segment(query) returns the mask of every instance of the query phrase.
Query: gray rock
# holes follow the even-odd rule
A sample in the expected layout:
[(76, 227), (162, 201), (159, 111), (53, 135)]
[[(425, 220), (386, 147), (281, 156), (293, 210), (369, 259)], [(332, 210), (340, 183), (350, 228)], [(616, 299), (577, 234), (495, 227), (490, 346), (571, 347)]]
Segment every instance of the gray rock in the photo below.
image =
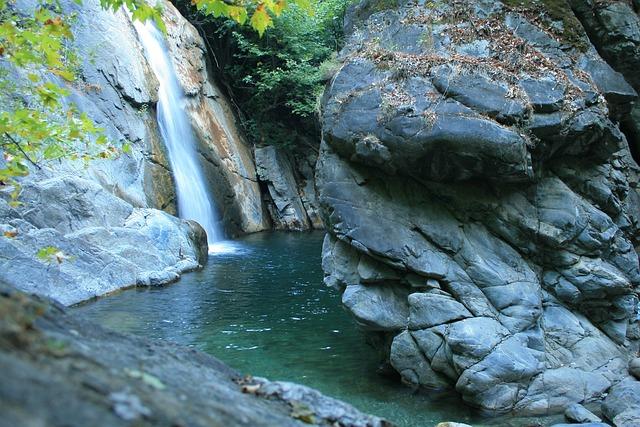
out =
[(567, 408), (564, 413), (565, 416), (569, 421), (577, 423), (601, 423), (602, 420), (590, 411), (583, 406), (577, 403), (574, 403)]
[[(434, 70), (433, 84), (443, 95), (452, 97), (466, 106), (484, 115), (494, 118), (500, 123), (513, 124), (524, 120), (526, 113), (526, 106), (524, 100), (511, 99), (508, 95), (508, 87), (478, 74), (457, 74), (450, 66), (443, 66)], [(550, 83), (555, 86), (555, 82)]]
[(580, 67), (586, 71), (594, 81), (598, 88), (611, 104), (628, 104), (637, 98), (637, 92), (629, 85), (621, 74), (616, 72), (604, 61), (590, 58), (585, 55), (580, 62)]
[[(603, 414), (608, 420), (613, 421), (615, 426), (631, 426), (630, 420), (640, 421), (640, 382), (632, 379), (627, 379), (612, 387), (602, 405), (602, 410)], [(616, 417), (620, 417), (618, 422), (616, 422)]]
[(437, 424), (436, 427), (473, 427), (467, 424), (454, 422), (453, 422), (444, 422)]
[(609, 424), (598, 422), (589, 422), (585, 423), (572, 423), (568, 424), (564, 423), (558, 424), (554, 424), (550, 427), (610, 427)]
[(271, 217), (276, 229), (291, 230), (306, 230), (312, 227), (304, 205), (300, 197), (298, 186), (290, 159), (286, 154), (272, 146), (255, 148), (256, 167), (259, 179), (267, 185), (270, 198)]
[(465, 307), (450, 296), (433, 293), (414, 293), (408, 296), (409, 308), (410, 308), (409, 317), (409, 325), (410, 329), (424, 329), (462, 319), (464, 318), (471, 317), (471, 314)]
[(40, 181), (26, 183), (20, 196), (22, 217), (37, 228), (53, 228), (62, 233), (69, 233), (86, 227), (97, 226), (113, 227), (122, 225), (133, 209), (131, 205), (108, 192), (95, 182), (81, 178), (63, 175)]
[[(374, 2), (365, 1), (349, 10), (343, 66), (326, 88), (321, 114), (324, 139), (315, 172), (321, 213), (329, 234), (322, 251), (325, 282), (348, 295), (346, 306), (367, 329), (384, 331), (385, 338), (377, 341), (378, 348), (407, 385), (430, 387), (452, 386), (467, 403), (487, 411), (538, 415), (563, 412), (570, 404), (602, 402), (609, 388), (629, 378), (627, 363), (640, 346), (637, 310), (640, 267), (635, 249), (640, 241), (638, 211), (639, 170), (617, 121), (629, 112), (636, 97), (634, 89), (599, 56), (569, 10), (565, 8), (581, 50), (562, 37), (560, 25), (528, 18), (541, 15), (539, 9), (520, 13), (484, 2), (438, 2), (427, 8), (404, 2), (387, 10), (376, 9)], [(396, 290), (408, 286), (409, 324), (388, 320), (399, 300)], [(418, 26), (429, 43), (410, 45)], [(351, 293), (374, 285), (375, 292), (361, 292), (355, 305)], [(491, 21), (492, 37), (472, 30), (486, 27)]]
[(348, 285), (344, 291), (342, 297), (342, 302), (350, 311), (355, 317), (357, 322), (366, 329), (379, 330), (383, 331), (388, 330), (398, 330), (407, 326), (409, 315), (409, 305), (407, 302), (408, 291), (400, 288), (394, 288), (382, 286), (378, 286)]
[(403, 382), (413, 386), (422, 386), (433, 389), (450, 388), (450, 381), (443, 375), (438, 373), (433, 370), (430, 363), (420, 351), (414, 339), (409, 332), (405, 331), (395, 337), (391, 346), (391, 355), (390, 362), (394, 369), (401, 374)]
[(631, 5), (625, 2), (613, 2), (601, 5), (589, 0), (571, 0), (571, 6), (587, 31), (592, 41), (606, 60), (617, 70), (622, 73), (629, 82), (638, 90), (640, 86), (640, 78), (637, 72), (640, 61), (640, 18), (632, 9)]
[(629, 371), (636, 379), (640, 379), (640, 358), (633, 358), (629, 363), (628, 368), (629, 366)]
[(535, 80), (531, 79), (520, 82), (520, 86), (524, 89), (535, 112), (542, 113), (551, 113), (559, 110), (562, 106), (565, 96), (565, 88), (566, 87), (551, 79), (547, 80)]
[(305, 421), (310, 421), (315, 424), (341, 425), (355, 427), (380, 427), (391, 426), (387, 421), (374, 416), (370, 416), (362, 413), (350, 405), (335, 399), (326, 396), (315, 390), (305, 386), (289, 382), (277, 381), (271, 381), (254, 376), (253, 380), (259, 387), (255, 394), (259, 396), (289, 402), (293, 407), (293, 417), (296, 418), (296, 411), (305, 411), (310, 418), (299, 418)]

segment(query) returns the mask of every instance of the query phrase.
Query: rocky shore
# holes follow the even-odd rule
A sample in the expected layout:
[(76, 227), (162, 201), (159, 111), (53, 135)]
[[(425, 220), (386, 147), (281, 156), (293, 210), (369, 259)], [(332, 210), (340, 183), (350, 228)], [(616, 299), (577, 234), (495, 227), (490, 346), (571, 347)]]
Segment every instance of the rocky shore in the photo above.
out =
[(0, 283), (0, 364), (3, 374), (0, 383), (0, 427), (45, 426), (299, 426), (307, 425), (369, 427), (392, 426), (387, 421), (361, 413), (347, 404), (325, 396), (310, 388), (286, 382), (272, 382), (262, 378), (244, 377), (214, 358), (198, 351), (163, 342), (128, 336), (109, 331), (66, 312), (63, 307), (46, 299), (27, 295)]

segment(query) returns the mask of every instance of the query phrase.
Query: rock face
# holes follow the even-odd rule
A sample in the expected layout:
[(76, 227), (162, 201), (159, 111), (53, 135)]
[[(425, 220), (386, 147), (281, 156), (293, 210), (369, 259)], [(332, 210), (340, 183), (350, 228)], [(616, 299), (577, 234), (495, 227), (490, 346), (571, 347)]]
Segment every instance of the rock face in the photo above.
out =
[(258, 178), (266, 185), (268, 196), (266, 202), (275, 229), (286, 230), (305, 230), (323, 227), (317, 208), (313, 176), (313, 168), (317, 157), (312, 154), (305, 155), (288, 153), (273, 146), (256, 147), (255, 156)]
[[(54, 298), (67, 306), (123, 288), (138, 285), (145, 286), (166, 284), (177, 280), (182, 272), (198, 269), (207, 259), (207, 244), (205, 231), (195, 222), (181, 220), (159, 210), (134, 207), (105, 190), (93, 181), (71, 176), (58, 176), (25, 184), (20, 200), (22, 204), (19, 209), (12, 209), (6, 201), (0, 198), (0, 246), (0, 279), (20, 289)], [(48, 247), (57, 248), (48, 256), (37, 256)]]
[(322, 108), (323, 142), (316, 172), (321, 212), (328, 230), (322, 254), (327, 284), (343, 290), (343, 302), (406, 383), (426, 388), (453, 388), (470, 404), (488, 411), (539, 414), (561, 412), (572, 403), (597, 402), (611, 386), (628, 377), (627, 360), (638, 350), (637, 311), (640, 274), (635, 246), (639, 240), (638, 168), (616, 121), (629, 111), (637, 96), (633, 88), (599, 56), (568, 7), (563, 10), (564, 24), (545, 12), (543, 2), (459, 1), (451, 2), (401, 2), (397, 6), (381, 1), (363, 1), (351, 8), (346, 19), (347, 38), (342, 67), (327, 87)]
[(221, 362), (203, 353), (169, 344), (113, 333), (75, 316), (67, 314), (59, 307), (25, 295), (0, 284), (0, 365), (4, 374), (0, 386), (0, 426), (55, 425), (82, 426), (156, 426), (160, 425), (217, 426), (272, 426), (337, 425), (353, 427), (381, 427), (392, 425), (381, 419), (361, 413), (347, 404), (325, 396), (316, 391), (300, 385), (257, 379), (244, 378)]
[(187, 107), (196, 137), (200, 144), (198, 149), (202, 166), (209, 182), (209, 188), (219, 210), (222, 224), (227, 234), (236, 235), (240, 233), (261, 231), (269, 228), (269, 216), (264, 207), (251, 151), (248, 144), (236, 126), (236, 119), (231, 109), (229, 102), (209, 76), (206, 59), (207, 53), (203, 39), (193, 25), (183, 18), (171, 3), (163, 1), (168, 46), (179, 81), (187, 98)]
[[(570, 4), (586, 30), (591, 40), (599, 52), (615, 70), (620, 72), (636, 91), (640, 91), (640, 74), (637, 69), (640, 65), (640, 16), (634, 12), (633, 6), (628, 2), (621, 1), (599, 2), (588, 0), (571, 0)], [(622, 127), (630, 143), (636, 159), (640, 158), (640, 105), (637, 101), (630, 112), (623, 112)], [(638, 12), (638, 2), (634, 11)]]

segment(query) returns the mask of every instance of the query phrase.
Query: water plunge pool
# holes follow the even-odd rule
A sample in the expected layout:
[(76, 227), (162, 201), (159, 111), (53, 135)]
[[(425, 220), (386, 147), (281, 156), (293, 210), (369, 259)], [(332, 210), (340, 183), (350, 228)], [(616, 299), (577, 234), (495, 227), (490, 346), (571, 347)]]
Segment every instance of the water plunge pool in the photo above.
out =
[(521, 423), (482, 419), (476, 416), (455, 397), (430, 396), (424, 393), (416, 394), (393, 379), (386, 378), (376, 373), (378, 361), (375, 350), (366, 344), (363, 336), (347, 312), (342, 309), (338, 293), (322, 284), (321, 253), (323, 233), (283, 233), (274, 232), (249, 235), (233, 243), (234, 250), (211, 255), (207, 266), (201, 271), (184, 275), (179, 283), (166, 287), (131, 289), (73, 309), (111, 329), (194, 347), (215, 356), (242, 373), (295, 382), (315, 388), (326, 394), (343, 400), (363, 411), (384, 417), (400, 426), (433, 426), (442, 421), (453, 421), (491, 425), (517, 425)]

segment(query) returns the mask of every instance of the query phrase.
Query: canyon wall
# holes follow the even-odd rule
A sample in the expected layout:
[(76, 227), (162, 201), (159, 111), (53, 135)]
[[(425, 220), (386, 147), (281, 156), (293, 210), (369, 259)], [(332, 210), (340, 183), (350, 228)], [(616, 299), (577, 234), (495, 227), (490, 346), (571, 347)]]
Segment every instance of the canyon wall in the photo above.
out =
[[(321, 211), (328, 232), (322, 252), (326, 283), (342, 291), (342, 302), (404, 382), (416, 387), (456, 390), (469, 404), (494, 413), (544, 414), (562, 411), (569, 403), (601, 401), (611, 387), (630, 379), (626, 364), (638, 351), (638, 290), (640, 275), (637, 252), (640, 208), (638, 168), (619, 123), (628, 121), (638, 95), (628, 80), (603, 59), (567, 2), (510, 1), (392, 2), (364, 0), (350, 9), (346, 21), (347, 42), (340, 56), (343, 64), (326, 89), (322, 110), (323, 140), (316, 173)], [(627, 17), (637, 23), (637, 14)]]

